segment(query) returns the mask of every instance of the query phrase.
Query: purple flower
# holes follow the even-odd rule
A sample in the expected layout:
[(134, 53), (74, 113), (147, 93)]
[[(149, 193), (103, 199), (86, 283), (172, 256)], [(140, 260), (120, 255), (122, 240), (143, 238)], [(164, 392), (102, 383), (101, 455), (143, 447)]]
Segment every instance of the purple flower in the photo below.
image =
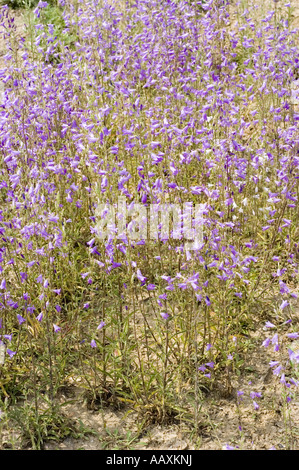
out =
[(48, 2), (44, 1), (42, 1), (40, 0), (38, 4), (37, 5), (38, 8), (46, 8), (48, 6)]
[(142, 274), (140, 270), (141, 269), (137, 269), (137, 273), (135, 274), (137, 274), (137, 278), (142, 282), (144, 282), (147, 278), (144, 276)]
[(104, 321), (101, 321), (97, 328), (99, 331), (101, 329), (106, 325)]
[(43, 317), (43, 313), (42, 312), (36, 317), (36, 321), (37, 319), (40, 323), (42, 321)]
[(236, 448), (232, 446), (228, 445), (230, 444), (225, 444), (222, 449), (225, 450), (236, 450)]
[(156, 286), (153, 284), (148, 284), (147, 289), (147, 290), (152, 291), (156, 289)]
[(299, 355), (298, 351), (293, 351), (293, 350), (289, 348), (288, 351), (289, 357), (291, 362), (297, 362), (298, 364), (299, 360)]
[(281, 294), (288, 293), (289, 293), (289, 289), (284, 282), (280, 280), (279, 282), (280, 286), (280, 292)]
[(277, 333), (272, 337), (271, 342), (273, 344), (278, 344), (278, 334)]
[(56, 333), (60, 331), (62, 329), (60, 327), (55, 324), (53, 324), (54, 332)]
[(268, 338), (264, 340), (262, 344), (262, 346), (267, 347), (268, 347), (271, 341), (271, 338)]
[(7, 353), (10, 357), (11, 359), (16, 353), (16, 352), (11, 350), (7, 348), (6, 353), (7, 351)]
[(97, 342), (93, 339), (90, 344), (90, 345), (92, 348), (96, 348), (97, 347), (96, 343)]
[(282, 366), (280, 365), (274, 369), (273, 372), (274, 375), (279, 375), (282, 369)]
[(163, 294), (159, 295), (159, 298), (165, 300), (167, 299), (167, 294)]
[(169, 314), (165, 312), (161, 312), (160, 314), (162, 318), (166, 320), (169, 316)]
[(17, 314), (17, 317), (19, 325), (20, 325), (26, 321), (25, 318), (24, 318), (19, 314)]
[(275, 328), (275, 325), (269, 321), (267, 321), (265, 325), (266, 328)]
[(274, 367), (278, 365), (280, 363), (277, 361), (272, 361), (270, 362), (269, 363), (270, 367)]
[(214, 368), (214, 364), (215, 366), (214, 362), (211, 361), (211, 362), (206, 363), (205, 365), (211, 368)]
[(299, 334), (295, 332), (293, 333), (291, 333), (287, 334), (287, 337), (291, 339), (297, 339), (299, 338)]
[(280, 382), (284, 384), (285, 385), (287, 385), (285, 378), (285, 374), (283, 373), (282, 372)]
[(85, 303), (83, 306), (84, 309), (88, 309), (90, 306), (90, 304), (89, 303)]
[(282, 302), (280, 306), (281, 311), (282, 310), (289, 305), (288, 300), (287, 302), (286, 300)]

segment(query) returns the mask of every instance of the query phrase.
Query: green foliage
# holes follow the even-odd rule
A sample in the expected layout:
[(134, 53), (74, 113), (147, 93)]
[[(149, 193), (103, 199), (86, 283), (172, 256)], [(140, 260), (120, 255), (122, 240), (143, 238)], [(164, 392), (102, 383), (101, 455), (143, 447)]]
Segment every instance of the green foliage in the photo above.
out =
[(68, 437), (78, 438), (84, 436), (90, 432), (81, 424), (74, 421), (66, 417), (58, 406), (53, 407), (44, 399), (44, 405), (38, 409), (28, 399), (22, 404), (20, 404), (9, 411), (9, 417), (16, 429), (20, 431), (21, 437), (21, 447), (26, 448), (30, 447), (34, 450), (43, 450), (45, 442), (54, 441), (58, 442)]

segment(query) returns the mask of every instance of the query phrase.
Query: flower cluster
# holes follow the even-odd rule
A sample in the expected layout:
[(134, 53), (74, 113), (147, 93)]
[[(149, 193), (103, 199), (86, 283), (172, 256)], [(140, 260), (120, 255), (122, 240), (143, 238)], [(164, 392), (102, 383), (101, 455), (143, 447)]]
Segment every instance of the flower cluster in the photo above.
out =
[[(7, 46), (0, 77), (5, 87), (0, 107), (0, 238), (0, 299), (1, 339), (10, 358), (17, 360), (19, 350), (25, 351), (28, 339), (34, 343), (47, 336), (50, 354), (55, 346), (78, 349), (88, 343), (97, 355), (110, 347), (111, 353), (105, 355), (105, 372), (114, 374), (120, 355), (126, 365), (138, 355), (140, 376), (145, 384), (143, 360), (174, 368), (185, 360), (190, 364), (204, 364), (199, 368), (208, 378), (214, 366), (214, 356), (205, 362), (204, 351), (213, 343), (213, 353), (219, 362), (233, 361), (236, 349), (226, 350), (229, 335), (241, 333), (254, 302), (276, 289), (282, 297), (281, 313), (287, 312), (298, 273), (298, 241), (299, 115), (294, 99), (294, 85), (298, 79), (298, 34), (285, 19), (271, 11), (260, 22), (252, 17), (253, 10), (246, 10), (232, 22), (229, 2), (216, 0), (201, 2), (142, 0), (128, 3), (125, 10), (113, 3), (94, 0), (63, 1), (59, 2), (64, 31), (59, 36), (53, 25), (42, 22), (48, 3), (40, 1), (34, 12), (35, 17), (31, 38), (18, 39), (7, 7), (1, 7), (0, 24)], [(202, 205), (204, 209), (202, 243), (192, 252), (186, 251), (180, 239), (164, 240), (160, 231), (155, 240), (129, 238), (128, 233), (134, 228), (134, 203), (162, 208), (163, 204)], [(131, 215), (125, 224), (119, 223), (117, 236), (102, 240), (97, 230), (100, 208), (104, 203), (116, 208), (119, 197), (124, 197)], [(275, 335), (264, 342), (278, 352), (280, 348), (279, 337)], [(283, 364), (272, 362), (273, 372), (285, 381)], [(298, 361), (297, 351), (290, 351), (290, 360)], [(190, 213), (194, 229), (199, 221)], [(123, 214), (118, 206), (117, 219), (121, 222)]]

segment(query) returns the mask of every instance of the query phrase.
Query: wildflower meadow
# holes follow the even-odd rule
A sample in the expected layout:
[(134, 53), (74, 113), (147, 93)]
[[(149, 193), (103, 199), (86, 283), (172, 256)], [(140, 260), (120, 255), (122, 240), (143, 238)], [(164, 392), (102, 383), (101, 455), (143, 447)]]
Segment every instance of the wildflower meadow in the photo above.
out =
[[(292, 0), (262, 2), (215, 0), (52, 0), (27, 3), (18, 0), (3, 2), (0, 11), (0, 98), (0, 448), (43, 449), (50, 443), (58, 448), (67, 439), (93, 440), (98, 448), (154, 448), (153, 434), (179, 429), (187, 448), (239, 449), (264, 448), (298, 449), (299, 312), (298, 293), (299, 242), (299, 36)], [(67, 412), (75, 406), (99, 420), (97, 429), (91, 429), (78, 414)], [(123, 423), (112, 429), (109, 423), (112, 412)], [(21, 11), (24, 27), (21, 31), (14, 20)], [(230, 420), (229, 433), (222, 426)]]

